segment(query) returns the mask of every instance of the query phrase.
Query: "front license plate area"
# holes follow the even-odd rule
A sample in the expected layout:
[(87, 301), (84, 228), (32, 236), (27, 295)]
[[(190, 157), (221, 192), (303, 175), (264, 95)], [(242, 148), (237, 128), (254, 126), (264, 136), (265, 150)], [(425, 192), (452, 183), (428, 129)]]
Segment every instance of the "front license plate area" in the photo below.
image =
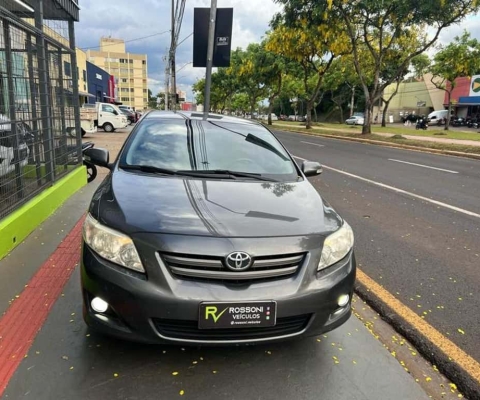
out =
[(246, 328), (271, 327), (276, 325), (276, 302), (272, 301), (260, 301), (258, 302), (247, 302), (243, 303), (229, 302), (204, 302), (199, 305), (199, 321), (198, 325), (199, 329), (227, 329)]

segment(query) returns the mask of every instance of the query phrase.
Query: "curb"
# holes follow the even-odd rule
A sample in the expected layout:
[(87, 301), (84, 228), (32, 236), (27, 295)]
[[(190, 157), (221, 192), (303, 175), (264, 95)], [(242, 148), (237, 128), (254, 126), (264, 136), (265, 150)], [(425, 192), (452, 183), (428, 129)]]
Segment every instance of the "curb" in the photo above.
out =
[[(310, 136), (323, 137), (369, 144), (380, 145), (385, 147), (398, 148), (412, 150), (422, 152), (440, 154), (460, 157), (469, 158), (473, 159), (480, 160), (480, 154), (460, 152), (451, 150), (446, 150), (434, 149), (426, 147), (421, 147), (385, 142), (377, 140), (357, 138), (342, 136), (320, 133), (311, 133), (307, 131), (301, 131), (290, 129), (283, 126), (277, 129), (281, 130), (302, 134)], [(269, 127), (268, 125), (265, 126)]]
[(458, 364), (450, 360), (448, 356), (442, 351), (424, 334), (396, 313), (394, 309), (382, 302), (376, 295), (357, 280), (355, 284), (355, 293), (370, 305), (374, 310), (380, 314), (381, 318), (389, 324), (399, 333), (412, 343), (421, 355), (431, 363), (437, 366), (440, 372), (446, 376), (450, 381), (455, 383), (460, 391), (468, 398), (473, 399), (480, 399), (480, 387), (477, 381), (472, 377)]

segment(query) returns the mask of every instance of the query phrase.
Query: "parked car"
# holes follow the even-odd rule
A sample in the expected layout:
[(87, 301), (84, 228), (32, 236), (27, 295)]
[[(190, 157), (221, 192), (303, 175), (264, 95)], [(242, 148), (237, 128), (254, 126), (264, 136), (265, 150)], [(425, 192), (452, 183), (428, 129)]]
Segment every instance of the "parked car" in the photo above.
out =
[(93, 196), (84, 225), (81, 264), (81, 282), (85, 322), (93, 329), (123, 338), (151, 343), (194, 344), (242, 344), (281, 340), (321, 334), (339, 326), (349, 319), (356, 271), (353, 230), (321, 196), (306, 178), (323, 172), (320, 163), (306, 161), (300, 166), (267, 128), (255, 121), (210, 114), (206, 122), (200, 113), (151, 111), (136, 125), (115, 161), (110, 163), (108, 150), (96, 148), (87, 150), (85, 159), (99, 166), (106, 167), (111, 171)]
[[(26, 125), (22, 123), (16, 123), (18, 136), (17, 134), (18, 141), (13, 137), (12, 130), (12, 124), (10, 119), (4, 115), (0, 114), (0, 177), (5, 176), (15, 171), (15, 166), (19, 164), (21, 168), (28, 164), (29, 150), (27, 140), (30, 133), (25, 130)], [(16, 144), (19, 148), (15, 148)]]
[[(429, 114), (428, 114), (427, 118), (429, 126), (430, 125), (445, 125), (447, 120), (448, 114), (448, 110), (438, 110), (440, 111), (435, 111)], [(453, 118), (453, 115), (450, 117)]]
[(358, 116), (353, 115), (353, 116), (349, 118), (344, 122), (348, 125), (363, 125), (364, 123), (364, 117)]
[(127, 117), (128, 125), (131, 125), (137, 122), (137, 118), (135, 113), (130, 112), (129, 110), (121, 109), (120, 109), (125, 116)]

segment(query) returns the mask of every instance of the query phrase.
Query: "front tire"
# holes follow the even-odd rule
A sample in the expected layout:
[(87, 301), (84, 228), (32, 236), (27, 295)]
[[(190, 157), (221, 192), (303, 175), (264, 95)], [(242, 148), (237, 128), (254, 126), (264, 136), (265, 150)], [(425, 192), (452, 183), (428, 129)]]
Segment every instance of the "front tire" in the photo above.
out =
[(110, 133), (114, 131), (114, 128), (112, 124), (110, 123), (105, 123), (103, 126), (104, 131)]

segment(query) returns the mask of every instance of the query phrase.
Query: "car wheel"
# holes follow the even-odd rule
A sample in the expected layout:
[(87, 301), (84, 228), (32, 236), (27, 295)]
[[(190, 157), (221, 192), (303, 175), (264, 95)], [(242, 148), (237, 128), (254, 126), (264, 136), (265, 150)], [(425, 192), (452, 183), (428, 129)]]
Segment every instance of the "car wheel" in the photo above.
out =
[(93, 181), (96, 178), (97, 174), (97, 169), (95, 165), (85, 161), (82, 163), (86, 166), (87, 174), (87, 182), (89, 183)]
[(110, 133), (114, 131), (114, 129), (113, 125), (109, 123), (105, 123), (103, 126), (104, 131)]

